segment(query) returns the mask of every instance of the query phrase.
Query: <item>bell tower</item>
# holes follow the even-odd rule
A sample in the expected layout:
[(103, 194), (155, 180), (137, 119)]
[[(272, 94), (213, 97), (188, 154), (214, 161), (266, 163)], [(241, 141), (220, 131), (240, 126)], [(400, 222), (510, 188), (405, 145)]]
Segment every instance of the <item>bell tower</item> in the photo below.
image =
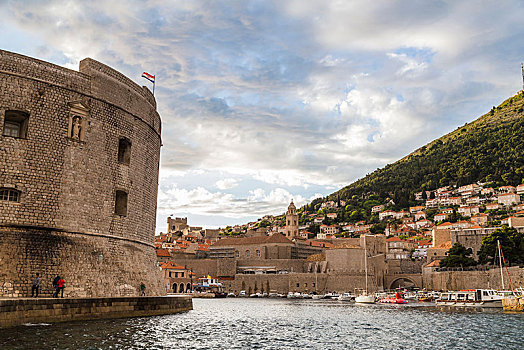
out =
[(291, 239), (295, 238), (299, 236), (298, 231), (298, 216), (296, 208), (292, 200), (288, 208), (286, 215), (286, 237), (290, 239)]

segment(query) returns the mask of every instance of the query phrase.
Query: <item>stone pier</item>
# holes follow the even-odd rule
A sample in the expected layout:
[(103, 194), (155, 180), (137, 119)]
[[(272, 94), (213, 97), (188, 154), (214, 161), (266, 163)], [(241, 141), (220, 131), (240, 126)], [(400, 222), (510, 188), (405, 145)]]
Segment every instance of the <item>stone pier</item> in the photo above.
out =
[(30, 323), (50, 323), (85, 320), (165, 315), (178, 313), (192, 310), (192, 299), (188, 296), (167, 296), (165, 297), (119, 297), (97, 298), (22, 298), (0, 299), (0, 327), (5, 328)]

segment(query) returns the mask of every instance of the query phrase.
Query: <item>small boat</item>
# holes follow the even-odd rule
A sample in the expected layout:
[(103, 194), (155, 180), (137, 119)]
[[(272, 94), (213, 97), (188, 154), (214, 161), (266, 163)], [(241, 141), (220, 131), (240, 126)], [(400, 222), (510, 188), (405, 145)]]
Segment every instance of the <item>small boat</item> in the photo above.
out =
[(342, 293), (337, 299), (340, 301), (350, 301), (354, 300), (354, 296), (350, 293)]
[(295, 294), (292, 292), (288, 292), (287, 297), (288, 299), (292, 299), (296, 298)]
[(339, 297), (339, 295), (337, 293), (333, 292), (329, 293), (324, 294), (324, 299), (335, 299)]
[(227, 297), (236, 297), (235, 293), (231, 292), (227, 294)]
[(355, 301), (356, 303), (367, 304), (371, 304), (376, 302), (375, 297), (366, 293), (355, 297)]
[(312, 299), (312, 295), (310, 294), (306, 294), (308, 293), (302, 295), (303, 300), (304, 299)]
[(317, 294), (313, 294), (315, 295), (312, 295), (312, 299), (315, 300), (323, 299), (324, 297), (324, 295)]
[(301, 299), (303, 298), (303, 295), (300, 293), (299, 292), (295, 292), (294, 294), (294, 298)]
[(394, 296), (389, 296), (382, 298), (379, 299), (379, 302), (383, 303), (398, 304), (405, 304), (408, 302), (401, 296), (403, 295), (399, 292), (396, 292)]
[(453, 291), (441, 293), (440, 298), (436, 299), (436, 304), (443, 306), (466, 307), (500, 308), (502, 308), (502, 300), (504, 297), (503, 293), (499, 293), (498, 291), (491, 289), (472, 289), (468, 290)]
[(365, 289), (359, 296), (355, 297), (355, 301), (356, 303), (365, 304), (370, 304), (375, 303), (376, 299), (374, 295), (372, 295), (368, 294), (368, 279), (367, 258), (367, 247), (365, 239), (366, 237), (364, 234), (364, 251), (365, 273)]

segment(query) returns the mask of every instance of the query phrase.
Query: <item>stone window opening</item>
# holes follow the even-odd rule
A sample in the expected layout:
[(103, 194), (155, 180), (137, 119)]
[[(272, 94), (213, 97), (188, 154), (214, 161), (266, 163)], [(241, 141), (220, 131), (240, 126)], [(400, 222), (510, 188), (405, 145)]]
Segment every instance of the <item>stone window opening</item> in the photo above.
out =
[(127, 209), (128, 193), (126, 192), (121, 190), (117, 190), (115, 194), (115, 214), (123, 216), (127, 216)]
[(256, 250), (256, 256), (259, 257), (261, 256), (261, 254), (260, 250)]
[(238, 259), (239, 257), (239, 251), (235, 251), (235, 255)]
[(3, 134), (1, 135), (5, 136), (17, 138), (27, 138), (27, 132), (28, 126), (29, 114), (21, 111), (10, 110), (5, 112)]
[(245, 253), (246, 257), (248, 257), (249, 259), (250, 255), (250, 251), (248, 250), (247, 249)]
[(131, 148), (131, 141), (126, 138), (121, 138), (119, 139), (118, 152), (118, 162), (122, 164), (128, 165), (130, 164)]
[(19, 202), (20, 200), (20, 191), (10, 188), (0, 188), (0, 201)]

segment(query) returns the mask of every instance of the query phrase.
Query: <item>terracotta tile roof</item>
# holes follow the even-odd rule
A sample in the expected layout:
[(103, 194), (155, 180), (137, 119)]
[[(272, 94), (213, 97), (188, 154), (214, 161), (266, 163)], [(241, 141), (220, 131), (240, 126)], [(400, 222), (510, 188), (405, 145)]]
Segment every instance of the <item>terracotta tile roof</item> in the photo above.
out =
[(482, 227), (478, 225), (474, 225), (476, 226), (471, 226), (470, 229), (482, 229)]
[(440, 265), (440, 260), (435, 260), (433, 261), (427, 265), (425, 266), (428, 267), (439, 267)]
[(157, 258), (158, 257), (169, 257), (171, 256), (169, 252), (169, 250), (165, 249), (156, 249)]
[(183, 266), (182, 266), (170, 261), (164, 263), (160, 263), (160, 267), (163, 269), (174, 269), (181, 270), (185, 270), (187, 269)]
[(393, 237), (386, 239), (386, 242), (401, 241), (403, 241), (398, 237)]

